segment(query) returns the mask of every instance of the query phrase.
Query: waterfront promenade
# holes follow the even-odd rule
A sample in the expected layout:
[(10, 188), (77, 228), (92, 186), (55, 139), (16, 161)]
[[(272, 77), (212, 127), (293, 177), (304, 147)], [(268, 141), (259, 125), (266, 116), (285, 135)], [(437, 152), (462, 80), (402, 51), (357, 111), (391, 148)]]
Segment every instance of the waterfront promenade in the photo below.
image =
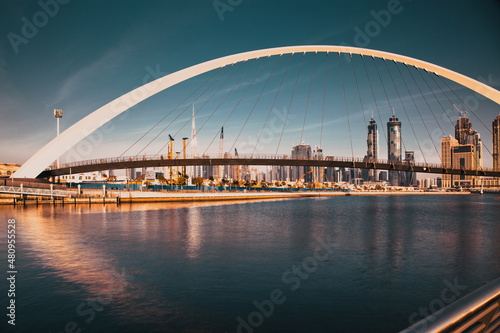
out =
[(76, 191), (74, 197), (53, 199), (49, 198), (44, 199), (35, 197), (29, 198), (23, 201), (21, 198), (0, 198), (0, 205), (11, 205), (16, 204), (21, 205), (25, 204), (29, 205), (48, 204), (108, 204), (158, 202), (206, 201), (248, 200), (281, 199), (308, 197), (352, 196), (401, 195), (470, 195), (469, 191), (459, 192), (429, 191), (318, 191), (280, 192), (250, 191), (246, 192), (234, 191), (209, 192), (187, 191), (170, 191), (166, 192), (138, 191), (109, 191), (106, 197), (102, 198), (102, 191), (85, 191), (86, 197), (76, 197)]

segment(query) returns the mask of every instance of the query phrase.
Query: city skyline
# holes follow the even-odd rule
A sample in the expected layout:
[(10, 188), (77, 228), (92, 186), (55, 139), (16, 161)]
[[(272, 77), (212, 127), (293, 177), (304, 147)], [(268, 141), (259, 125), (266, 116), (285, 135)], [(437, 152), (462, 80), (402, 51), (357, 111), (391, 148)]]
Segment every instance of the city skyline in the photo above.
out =
[[(15, 122), (19, 130), (14, 131), (12, 126), (2, 127), (2, 142), (6, 143), (0, 152), (7, 162), (21, 163), (55, 135), (54, 121), (48, 116), (54, 108), (63, 109), (65, 113), (60, 125), (63, 131), (94, 109), (108, 102), (119, 94), (166, 74), (205, 60), (242, 51), (272, 46), (300, 44), (347, 44), (395, 52), (427, 60), (482, 80), (495, 87), (500, 75), (494, 59), (483, 61), (458, 61), (450, 55), (448, 47), (441, 50), (413, 47), (408, 43), (394, 43), (394, 34), (406, 29), (411, 36), (412, 16), (425, 13), (435, 20), (442, 7), (435, 3), (436, 15), (430, 14), (421, 6), (414, 3), (400, 2), (401, 12), (392, 16), (391, 22), (367, 43), (363, 38), (365, 24), (375, 19), (370, 10), (362, 11), (351, 17), (343, 17), (342, 11), (353, 13), (350, 3), (337, 6), (329, 5), (322, 11), (305, 6), (301, 8), (318, 14), (332, 12), (343, 20), (340, 30), (320, 20), (316, 21), (323, 29), (301, 25), (293, 29), (315, 30), (314, 37), (300, 38), (301, 34), (292, 34), (285, 40), (274, 34), (263, 39), (246, 38), (245, 42), (231, 43), (231, 47), (218, 43), (201, 54), (189, 43), (185, 43), (173, 53), (161, 51), (180, 44), (179, 40), (158, 29), (149, 29), (154, 41), (161, 36), (169, 46), (144, 41), (134, 44), (148, 28), (144, 24), (123, 32), (111, 29), (104, 36), (89, 40), (83, 53), (81, 44), (74, 43), (70, 49), (62, 42), (84, 23), (83, 18), (79, 12), (83, 5), (71, 3), (59, 6), (58, 14), (32, 38), (25, 45), (20, 43), (16, 54), (7, 37), (1, 44), (3, 99), (2, 124)], [(106, 145), (94, 150), (95, 156), (108, 156), (118, 141), (125, 147), (149, 126), (144, 122), (163, 109), (164, 99), (158, 98), (142, 103), (129, 112), (123, 122), (112, 122), (118, 130), (105, 136)], [(207, 24), (207, 43), (216, 41), (212, 36), (215, 31), (225, 38), (234, 40), (229, 32), (237, 23), (250, 21), (255, 6), (244, 3), (225, 13), (222, 21), (210, 2), (205, 7), (182, 8), (182, 5), (161, 5), (178, 7), (182, 13), (189, 13)], [(479, 43), (483, 39), (498, 38), (495, 29), (486, 30), (475, 24), (475, 30), (465, 30), (452, 19), (441, 16), (451, 26), (443, 30), (441, 37), (454, 38), (458, 41), (468, 37), (483, 47), (496, 48), (496, 43)], [(8, 4), (3, 12), (11, 14), (3, 22), (2, 28), (6, 36), (10, 33), (21, 34), (23, 21), (19, 19), (26, 16), (27, 20), (44, 8), (20, 2), (16, 5)], [(107, 4), (101, 4), (102, 13), (96, 13), (96, 26), (88, 32), (79, 30), (79, 35), (92, 33), (96, 29), (106, 27), (118, 19), (113, 15), (108, 15), (113, 9)], [(495, 24), (489, 17), (498, 9), (492, 2), (479, 5), (474, 10), (488, 13), (482, 20)], [(142, 23), (160, 18), (152, 12), (159, 9), (145, 6), (139, 16)], [(196, 25), (175, 18), (169, 21), (168, 26), (178, 25), (191, 34)], [(354, 120), (359, 121), (375, 107), (365, 102), (364, 111), (352, 109)], [(491, 105), (482, 99), (475, 99), (484, 114), (499, 113)], [(317, 141), (310, 135), (320, 127), (313, 122), (306, 125), (305, 141)], [(326, 111), (342, 110), (342, 104), (335, 94)], [(127, 18), (137, 14), (133, 4), (127, 4), (121, 9)], [(287, 7), (287, 16), (278, 18), (288, 27), (295, 14)], [(386, 9), (387, 2), (369, 3), (375, 13)], [(266, 4), (270, 15), (285, 8), (274, 3)], [(291, 114), (299, 119), (304, 106), (299, 104), (292, 107)], [(33, 79), (25, 84), (21, 76), (14, 76), (14, 72), (27, 75), (28, 71), (33, 72)], [(281, 114), (287, 106), (286, 98), (276, 103), (276, 110)], [(298, 141), (285, 132), (283, 148)], [(30, 64), (27, 57), (34, 50), (40, 55), (36, 63)], [(362, 142), (356, 134), (354, 140), (357, 155), (361, 155)], [(455, 4), (456, 16), (464, 12), (459, 10), (471, 6), (464, 2)], [(68, 64), (62, 57), (64, 53), (73, 55), (75, 60)], [(332, 128), (344, 119), (332, 120), (330, 115), (327, 122)], [(66, 33), (58, 36), (56, 29), (62, 25), (66, 27)], [(318, 114), (321, 109), (320, 103), (309, 108)], [(337, 155), (349, 155), (339, 144)], [(299, 68), (297, 56), (292, 62), (291, 68)], [(143, 60), (136, 61), (145, 51), (149, 55)], [(422, 30), (433, 36), (430, 29), (421, 25)], [(479, 13), (469, 16), (470, 20), (478, 20)], [(311, 63), (304, 65), (303, 73), (307, 73)], [(299, 82), (308, 83), (308, 73)], [(37, 131), (25, 129), (36, 124)], [(397, 96), (392, 95), (391, 102), (397, 103)], [(188, 91), (181, 87), (175, 93)], [(25, 92), (30, 98), (20, 98)], [(112, 20), (102, 21), (106, 15)], [(484, 51), (484, 55), (496, 53)], [(302, 102), (300, 95), (296, 103)], [(299, 127), (289, 129), (300, 131)], [(322, 147), (328, 148), (324, 141)], [(321, 74), (318, 70), (318, 82)], [(347, 96), (351, 106), (351, 97)], [(42, 86), (33, 83), (40, 82)]]
[(4, 321), (0, 325), (0, 332), (238, 332), (353, 332), (489, 331), (500, 330), (500, 223), (500, 1), (362, 0), (353, 1), (241, 0), (168, 1), (162, 0), (0, 0), (0, 213), (4, 226), (0, 243), (6, 260)]

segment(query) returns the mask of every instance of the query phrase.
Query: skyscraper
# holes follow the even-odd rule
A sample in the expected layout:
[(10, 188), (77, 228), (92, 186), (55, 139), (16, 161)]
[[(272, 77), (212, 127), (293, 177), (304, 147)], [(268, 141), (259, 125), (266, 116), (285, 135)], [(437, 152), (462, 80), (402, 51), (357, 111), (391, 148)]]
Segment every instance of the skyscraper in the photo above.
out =
[(472, 132), (472, 125), (470, 122), (469, 118), (468, 118), (462, 115), (466, 113), (461, 112), (458, 120), (455, 126), (455, 137), (458, 141), (459, 144), (465, 144), (466, 136), (470, 133)]
[[(453, 165), (452, 153), (454, 147), (459, 145), (458, 140), (450, 136), (442, 138), (441, 143), (441, 153), (442, 167), (446, 169), (451, 169)], [(453, 181), (455, 176), (448, 174), (442, 174), (442, 187), (449, 188), (453, 186)]]
[[(400, 163), (402, 159), (401, 138), (401, 122), (395, 116), (393, 111), (392, 116), (387, 124), (388, 136), (388, 158), (389, 162)], [(389, 181), (392, 186), (399, 186), (399, 172), (391, 170), (389, 173)]]
[[(240, 178), (240, 166), (238, 165), (231, 165), (230, 168), (231, 174), (230, 178), (234, 180), (239, 180)], [(234, 158), (238, 158), (238, 152), (236, 148), (235, 149), (235, 154)]]
[[(378, 143), (379, 139), (379, 135), (376, 122), (372, 115), (371, 121), (370, 119), (368, 127), (367, 148), (367, 153), (366, 157), (368, 162), (376, 162), (378, 158), (378, 152), (379, 148)], [(378, 181), (378, 170), (371, 169), (368, 173), (368, 181)]]
[[(472, 129), (472, 125), (469, 118), (465, 117), (465, 112), (459, 112), (459, 118), (457, 121), (455, 128), (455, 137), (460, 145), (453, 148), (453, 167), (463, 169), (477, 170), (482, 168), (482, 142), (480, 136), (480, 134)], [(455, 179), (454, 184), (458, 186), (472, 186), (476, 177), (461, 175), (453, 178)]]
[(500, 115), (498, 115), (493, 122), (492, 126), (493, 144), (493, 167), (495, 171), (500, 171)]
[[(297, 145), (292, 148), (291, 157), (293, 159), (297, 159), (306, 160), (311, 159), (312, 155), (311, 149), (310, 145), (306, 145), (302, 140), (301, 144)], [(294, 166), (292, 170), (291, 180), (296, 181), (303, 175), (311, 170), (311, 168), (307, 166)], [(304, 182), (311, 182), (313, 177), (311, 174), (307, 174), (304, 178)]]
[[(405, 172), (401, 172), (401, 182), (403, 186), (416, 186), (417, 184), (417, 180), (416, 173), (412, 171), (403, 171)], [(405, 151), (405, 155), (404, 164), (411, 165), (415, 165), (415, 155), (414, 151)]]
[[(480, 170), (482, 167), (482, 142), (479, 133), (473, 130), (470, 120), (466, 117), (464, 112), (459, 112), (459, 118), (455, 126), (455, 139), (450, 136), (443, 138), (441, 142), (441, 156), (443, 168), (461, 169), (470, 170)], [(442, 179), (443, 187), (448, 187), (461, 186), (468, 187), (473, 186), (477, 177), (473, 176), (459, 175), (449, 175), (443, 174)]]

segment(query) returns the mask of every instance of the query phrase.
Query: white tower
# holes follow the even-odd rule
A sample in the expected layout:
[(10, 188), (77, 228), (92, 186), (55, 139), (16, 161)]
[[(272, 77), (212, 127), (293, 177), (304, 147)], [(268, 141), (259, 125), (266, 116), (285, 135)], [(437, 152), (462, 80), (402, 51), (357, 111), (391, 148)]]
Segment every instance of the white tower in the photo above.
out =
[[(193, 102), (192, 119), (192, 125), (191, 146), (191, 158), (196, 158), (198, 157), (197, 148), (197, 139), (195, 125), (195, 117), (194, 104)], [(195, 177), (199, 177), (200, 176), (199, 167), (200, 166), (194, 165), (193, 166), (191, 179)]]
[[(54, 109), (54, 117), (56, 118), (57, 126), (57, 137), (59, 137), (60, 133), (60, 120), (63, 116), (63, 111), (60, 109)], [(61, 167), (60, 166), (60, 160), (58, 156), (57, 163), (57, 168)]]
[(194, 104), (193, 102), (192, 118), (192, 122), (191, 149), (191, 157), (194, 158), (198, 157), (197, 148), (197, 141), (195, 125), (195, 119)]

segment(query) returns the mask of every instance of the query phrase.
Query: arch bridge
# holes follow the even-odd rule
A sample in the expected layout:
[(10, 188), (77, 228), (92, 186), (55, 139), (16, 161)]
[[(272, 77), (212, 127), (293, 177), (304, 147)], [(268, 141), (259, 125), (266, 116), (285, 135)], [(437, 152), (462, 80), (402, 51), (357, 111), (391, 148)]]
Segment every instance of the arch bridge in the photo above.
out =
[[(52, 163), (93, 132), (120, 114), (144, 100), (170, 87), (201, 74), (218, 69), (227, 68), (246, 63), (250, 60), (267, 59), (276, 56), (280, 59), (285, 55), (290, 55), (290, 61), (294, 54), (314, 53), (315, 62), (317, 53), (335, 54), (339, 56), (340, 67), (351, 149), (353, 152), (353, 147), (342, 64), (341, 54), (346, 55), (352, 59), (353, 55), (359, 55), (362, 59), (377, 111), (379, 110), (364, 58), (382, 59), (384, 63), (391, 61), (395, 64), (402, 64), (409, 70), (413, 67), (422, 77), (422, 72), (457, 83), (489, 99), (495, 103), (500, 105), (500, 92), (483, 83), (453, 71), (431, 63), (398, 54), (356, 47), (318, 45), (309, 45), (272, 48), (241, 53), (219, 58), (192, 66), (155, 80), (129, 92), (96, 110), (73, 125), (43, 147), (23, 164), (12, 177), (19, 178), (38, 178), (91, 171), (140, 167), (152, 167), (186, 165), (277, 165), (300, 166), (341, 167), (393, 170), (462, 175), (500, 176), (499, 171), (481, 167), (470, 168), (465, 167), (455, 168), (427, 163), (407, 163), (399, 161), (384, 161), (378, 158), (373, 158), (367, 163), (365, 159), (356, 157), (344, 158), (327, 157), (300, 159), (278, 154), (279, 144), (275, 154), (260, 157), (253, 154), (247, 157), (231, 158), (223, 158), (221, 153), (216, 157), (179, 159), (161, 159), (156, 155), (146, 159), (136, 156), (77, 162), (56, 168), (48, 168)], [(399, 72), (429, 136), (431, 135), (398, 66)], [(406, 109), (397, 86), (389, 70), (390, 77), (406, 114)], [(409, 76), (414, 80), (430, 111), (432, 110), (427, 99), (417, 83), (414, 76)], [(411, 123), (409, 123), (425, 160), (425, 155)], [(358, 81), (359, 77), (353, 65), (354, 79), (359, 92)], [(364, 119), (366, 111), (363, 107), (363, 100), (360, 94), (359, 99)], [(386, 89), (380, 77), (389, 106), (391, 102)], [(314, 70), (314, 64), (307, 99), (308, 104)], [(289, 62), (278, 89), (278, 94), (288, 69)], [(302, 66), (302, 62), (295, 84), (296, 87)], [(306, 105), (304, 120), (305, 125), (308, 105)], [(291, 106), (295, 91), (295, 87), (290, 102)], [(436, 99), (444, 110), (440, 100), (434, 95)], [(323, 134), (323, 118), (320, 130)], [(326, 93), (326, 71), (325, 73), (325, 95)], [(323, 96), (323, 114), (325, 105)], [(266, 120), (265, 127), (269, 117), (270, 111)], [(446, 96), (444, 89), (440, 91)], [(259, 135), (260, 140), (264, 128)], [(379, 68), (374, 66), (379, 74)]]

